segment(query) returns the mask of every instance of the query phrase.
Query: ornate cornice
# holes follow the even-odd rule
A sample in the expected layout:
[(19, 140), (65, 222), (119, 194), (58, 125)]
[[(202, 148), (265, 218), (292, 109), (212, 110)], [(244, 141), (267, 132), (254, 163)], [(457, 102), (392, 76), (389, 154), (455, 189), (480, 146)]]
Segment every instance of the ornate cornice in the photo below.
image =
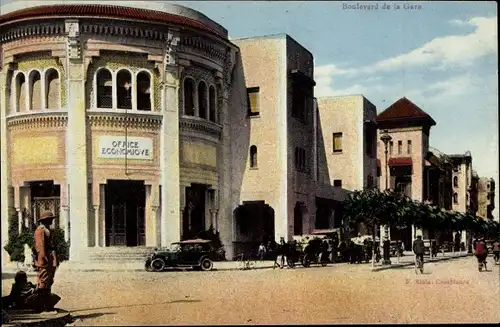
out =
[(161, 128), (162, 120), (162, 115), (135, 114), (137, 113), (126, 115), (123, 113), (112, 114), (108, 113), (88, 113), (88, 117), (87, 122), (92, 127), (112, 127), (125, 128), (126, 125), (129, 128), (140, 129), (150, 131), (157, 131)]
[(65, 26), (63, 22), (52, 22), (50, 23), (45, 23), (33, 25), (28, 25), (20, 26), (8, 29), (0, 35), (0, 42), (7, 42), (26, 37), (44, 35), (65, 35)]
[(218, 62), (221, 63), (223, 62), (226, 56), (225, 52), (223, 47), (217, 47), (209, 38), (201, 36), (183, 35), (181, 38), (181, 43), (183, 52), (197, 54), (201, 54)]
[(37, 129), (41, 128), (46, 129), (50, 129), (54, 128), (58, 129), (67, 127), (68, 118), (66, 112), (55, 113), (54, 111), (50, 113), (36, 113), (23, 115), (19, 115), (11, 116), (7, 118), (7, 124), (10, 130), (20, 130)]
[(180, 118), (180, 132), (184, 131), (205, 134), (207, 134), (219, 140), (221, 136), (222, 131), (222, 127), (219, 125), (209, 121), (198, 119), (195, 117), (184, 116)]

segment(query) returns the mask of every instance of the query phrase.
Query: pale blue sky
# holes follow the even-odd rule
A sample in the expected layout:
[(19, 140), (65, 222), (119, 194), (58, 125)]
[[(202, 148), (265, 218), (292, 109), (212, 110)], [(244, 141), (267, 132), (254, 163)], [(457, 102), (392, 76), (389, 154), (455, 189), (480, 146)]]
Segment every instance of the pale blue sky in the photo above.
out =
[[(288, 2), (266, 1), (251, 2), (215, 1), (169, 1), (198, 10), (228, 29), (230, 37), (235, 38), (287, 33), (312, 52), (315, 58), (316, 96), (352, 94), (362, 94), (375, 104), (380, 112), (400, 97), (405, 96), (417, 104), (434, 118), (438, 124), (431, 130), (431, 145), (446, 153), (464, 153), (468, 150), (472, 152), (474, 168), (480, 176), (489, 176), (498, 179), (498, 83), (497, 6), (495, 2), (357, 2), (361, 4), (379, 5), (378, 10), (344, 10), (344, 4), (356, 5), (356, 2), (324, 2), (316, 1)], [(421, 4), (422, 9), (406, 10), (402, 7), (406, 4)], [(390, 10), (382, 10), (383, 3), (392, 5)], [(495, 216), (498, 211), (498, 186)], [(393, 9), (396, 3), (400, 5), (401, 9)]]

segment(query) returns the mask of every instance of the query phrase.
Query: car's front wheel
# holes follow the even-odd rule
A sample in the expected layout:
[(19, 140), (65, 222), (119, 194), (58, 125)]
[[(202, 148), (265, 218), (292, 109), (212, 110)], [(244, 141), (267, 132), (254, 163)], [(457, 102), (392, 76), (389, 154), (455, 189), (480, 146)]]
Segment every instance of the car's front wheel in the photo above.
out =
[(153, 270), (154, 271), (159, 272), (164, 270), (166, 265), (165, 261), (164, 260), (160, 258), (155, 258), (151, 263), (151, 267)]
[(213, 266), (213, 261), (208, 258), (203, 258), (200, 263), (200, 266), (201, 270), (205, 271), (209, 271), (212, 270)]

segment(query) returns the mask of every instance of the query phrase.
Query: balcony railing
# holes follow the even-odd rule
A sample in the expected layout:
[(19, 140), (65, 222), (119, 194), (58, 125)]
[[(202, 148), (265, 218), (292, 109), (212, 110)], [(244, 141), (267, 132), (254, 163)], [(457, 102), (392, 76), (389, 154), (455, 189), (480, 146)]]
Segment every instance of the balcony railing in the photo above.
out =
[(222, 130), (221, 126), (213, 122), (203, 119), (196, 117), (187, 116), (183, 116), (180, 120), (180, 130), (183, 131), (205, 134), (209, 135), (218, 139), (220, 139)]

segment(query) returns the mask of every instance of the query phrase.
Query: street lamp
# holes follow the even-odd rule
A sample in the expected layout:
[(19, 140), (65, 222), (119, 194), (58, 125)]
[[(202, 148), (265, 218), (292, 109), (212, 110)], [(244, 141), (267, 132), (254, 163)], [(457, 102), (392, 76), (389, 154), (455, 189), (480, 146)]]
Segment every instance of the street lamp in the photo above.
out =
[[(125, 175), (128, 175), (128, 126), (128, 105), (129, 104), (125, 105)], [(130, 95), (129, 90), (131, 89), (131, 85), (127, 80), (123, 86), (125, 89), (127, 93), (127, 97), (130, 98)]]
[[(391, 265), (390, 256), (390, 249), (389, 230), (389, 226), (387, 223), (384, 227), (384, 231), (383, 252), (383, 260), (382, 265)], [(387, 190), (389, 189), (388, 180), (388, 144), (392, 139), (387, 130), (385, 130), (380, 139), (384, 143), (385, 149), (385, 189)]]

